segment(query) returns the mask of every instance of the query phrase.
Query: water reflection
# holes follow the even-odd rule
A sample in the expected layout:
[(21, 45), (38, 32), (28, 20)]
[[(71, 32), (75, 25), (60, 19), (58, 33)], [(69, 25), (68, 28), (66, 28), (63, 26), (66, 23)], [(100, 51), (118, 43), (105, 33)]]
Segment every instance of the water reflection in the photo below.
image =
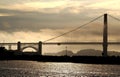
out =
[(90, 77), (97, 76), (112, 77), (116, 77), (120, 76), (120, 70), (119, 72), (120, 68), (119, 65), (103, 65), (89, 64), (85, 64), (69, 63), (57, 63), (45, 62), (29, 61), (0, 61), (0, 76), (6, 76), (4, 77), (8, 76), (17, 77), (15, 76), (24, 77), (42, 77), (40, 76), (44, 77), (48, 76), (49, 77), (77, 77), (85, 76)]

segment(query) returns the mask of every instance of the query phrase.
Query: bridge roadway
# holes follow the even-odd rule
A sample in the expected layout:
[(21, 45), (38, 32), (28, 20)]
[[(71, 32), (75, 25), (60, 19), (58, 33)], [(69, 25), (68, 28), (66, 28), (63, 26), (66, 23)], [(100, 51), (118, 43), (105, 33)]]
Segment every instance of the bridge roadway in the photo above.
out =
[[(42, 43), (42, 45), (81, 45), (79, 44), (84, 45), (88, 45), (86, 44), (90, 45), (88, 44), (95, 45), (100, 45), (104, 43), (102, 42), (45, 42), (47, 43)], [(17, 43), (0, 43), (0, 45), (17, 45)], [(120, 43), (120, 42), (108, 42), (108, 44), (117, 45), (119, 45)], [(27, 44), (31, 44), (35, 45), (39, 43), (32, 42), (30, 43), (20, 43), (23, 45)]]

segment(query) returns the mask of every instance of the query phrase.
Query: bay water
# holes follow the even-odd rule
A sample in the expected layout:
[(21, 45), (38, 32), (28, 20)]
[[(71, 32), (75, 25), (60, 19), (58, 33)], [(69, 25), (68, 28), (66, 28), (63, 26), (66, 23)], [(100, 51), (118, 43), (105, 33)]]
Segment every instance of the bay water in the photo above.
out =
[(4, 60), (6, 61), (0, 61), (0, 77), (120, 77), (120, 65), (115, 65), (99, 64), (90, 64), (74, 63), (66, 63), (64, 62), (65, 63), (60, 62), (62, 63), (52, 62), (46, 62), (30, 61), (14, 60), (8, 60), (10, 61)]

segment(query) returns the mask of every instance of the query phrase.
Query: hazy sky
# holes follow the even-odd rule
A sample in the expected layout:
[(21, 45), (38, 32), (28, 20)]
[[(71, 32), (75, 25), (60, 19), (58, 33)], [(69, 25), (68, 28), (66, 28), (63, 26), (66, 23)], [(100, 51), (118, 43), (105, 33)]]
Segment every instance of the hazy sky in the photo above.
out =
[[(118, 18), (120, 18), (120, 0), (0, 0), (0, 42), (15, 42), (19, 41), (26, 42), (33, 42), (44, 41), (48, 39), (61, 34), (68, 31), (80, 26), (80, 25), (84, 24), (93, 19), (105, 13), (108, 13)], [(102, 34), (103, 22), (102, 18), (97, 21), (83, 28), (78, 31), (62, 37), (57, 40), (64, 41), (70, 41), (68, 40), (75, 41), (79, 40), (84, 41), (102, 41)], [(111, 23), (110, 33), (111, 35), (110, 40), (115, 41), (120, 41), (119, 33), (120, 29), (120, 22), (111, 19), (110, 23)]]

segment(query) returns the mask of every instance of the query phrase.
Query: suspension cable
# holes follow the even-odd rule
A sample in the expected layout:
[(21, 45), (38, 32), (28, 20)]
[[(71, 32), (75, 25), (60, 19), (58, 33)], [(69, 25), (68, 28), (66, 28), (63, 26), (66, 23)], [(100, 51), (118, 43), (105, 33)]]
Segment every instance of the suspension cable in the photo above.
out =
[(108, 15), (111, 17), (116, 20), (120, 21), (120, 19), (115, 17), (111, 15)]
[(68, 34), (81, 28), (89, 24), (102, 17), (103, 15), (100, 16), (90, 21), (89, 22), (82, 25), (76, 28), (62, 34), (52, 38), (48, 39), (43, 42), (46, 42), (52, 40), (53, 40), (62, 36)]

